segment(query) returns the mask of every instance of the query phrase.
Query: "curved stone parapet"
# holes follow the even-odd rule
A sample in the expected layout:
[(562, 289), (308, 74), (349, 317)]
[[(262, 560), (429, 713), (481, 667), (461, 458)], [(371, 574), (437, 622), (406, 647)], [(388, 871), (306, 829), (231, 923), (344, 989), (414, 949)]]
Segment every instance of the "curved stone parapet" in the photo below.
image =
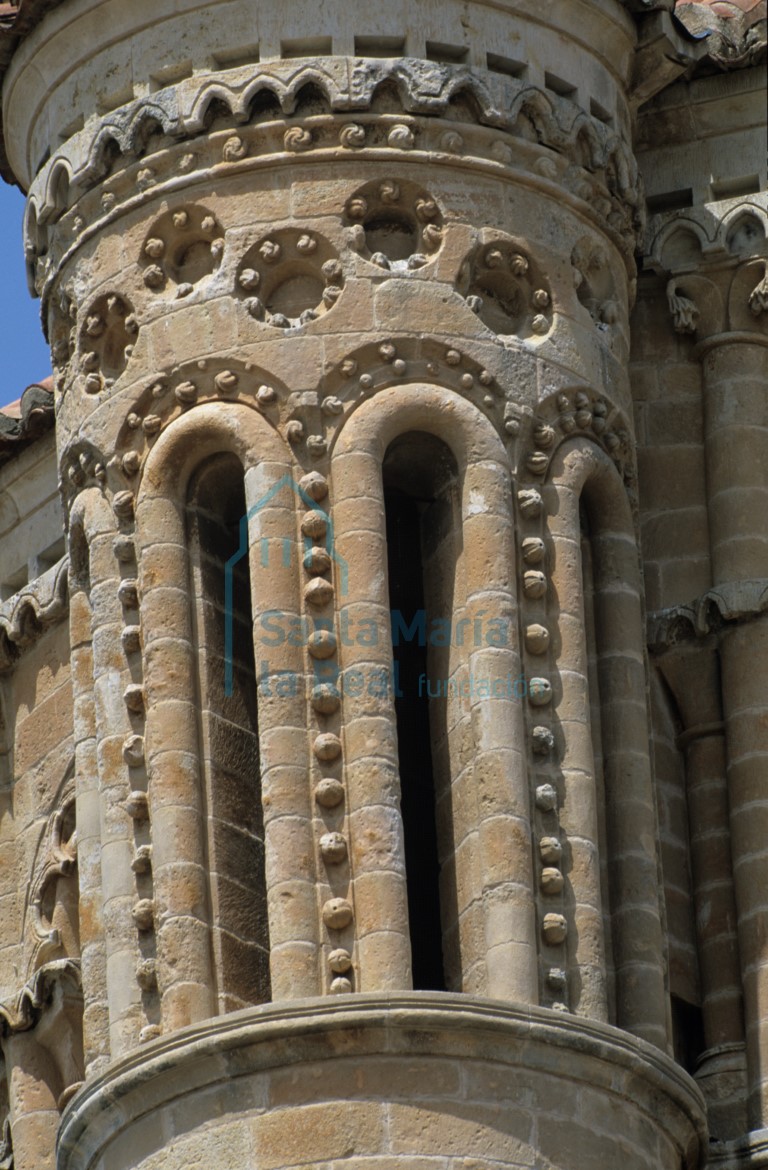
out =
[[(18, 47), (8, 72), (4, 104), (6, 121), (21, 130), (7, 146), (13, 171), (25, 185), (39, 167), (41, 158), (88, 120), (94, 106), (102, 116), (143, 94), (151, 94), (209, 69), (224, 71), (248, 63), (334, 56), (337, 60), (335, 72), (342, 91), (360, 66), (359, 59), (408, 57), (491, 68), (510, 78), (524, 74), (536, 85), (549, 78), (555, 92), (573, 92), (585, 107), (591, 101), (609, 117), (617, 117), (616, 96), (631, 67), (635, 36), (632, 18), (614, 0), (558, 0), (548, 6), (546, 26), (533, 3), (471, 3), (469, 20), (464, 4), (451, 0), (435, 14), (402, 0), (374, 13), (339, 0), (321, 8), (261, 5), (256, 8), (246, 0), (229, 0), (224, 9), (190, 0), (124, 5), (118, 0), (78, 0), (51, 10)], [(620, 98), (621, 129), (628, 126), (626, 107)]]
[(358, 1168), (374, 1157), (377, 1168), (399, 1167), (423, 1156), (451, 1165), (527, 1167), (567, 1170), (623, 1165), (624, 1170), (692, 1170), (703, 1165), (706, 1143), (702, 1098), (690, 1077), (658, 1050), (611, 1027), (543, 1009), (517, 1007), (471, 997), (422, 992), (342, 997), (251, 1009), (176, 1033), (120, 1060), (78, 1094), (65, 1112), (60, 1132), (58, 1170), (168, 1170), (195, 1165), (214, 1165), (220, 1170), (287, 1168), (307, 1163)]

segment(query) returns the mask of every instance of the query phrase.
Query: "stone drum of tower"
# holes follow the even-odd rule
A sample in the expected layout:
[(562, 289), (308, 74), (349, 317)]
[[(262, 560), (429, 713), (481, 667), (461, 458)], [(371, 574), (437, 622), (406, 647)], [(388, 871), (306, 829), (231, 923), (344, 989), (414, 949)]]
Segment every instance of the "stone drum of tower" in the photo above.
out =
[(68, 0), (50, 6), (15, 52), (4, 86), (9, 163), (29, 193), (25, 243), (30, 279), (41, 299), (55, 361), (58, 449), (70, 544), (85, 1079), (59, 1126), (58, 1170), (162, 1170), (209, 1164), (221, 1170), (422, 1165), (693, 1170), (704, 1163), (703, 1102), (694, 1083), (671, 1059), (646, 693), (631, 404), (626, 367), (640, 201), (626, 96), (637, 30), (618, 0), (424, 2), (276, 4), (237, 0)]

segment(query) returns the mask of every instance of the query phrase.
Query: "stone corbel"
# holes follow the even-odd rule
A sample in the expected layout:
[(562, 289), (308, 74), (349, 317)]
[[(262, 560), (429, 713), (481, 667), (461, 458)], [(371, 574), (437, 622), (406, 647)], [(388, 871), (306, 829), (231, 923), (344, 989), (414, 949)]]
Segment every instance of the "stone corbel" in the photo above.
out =
[(69, 562), (66, 556), (8, 601), (0, 606), (0, 673), (12, 669), (22, 649), (33, 643), (47, 627), (64, 618), (68, 611), (68, 578)]
[(719, 630), (727, 623), (741, 623), (752, 620), (768, 610), (768, 579), (758, 579), (725, 583), (708, 591), (694, 602), (649, 613), (647, 620), (647, 641), (650, 653), (661, 654), (682, 642), (703, 638)]
[[(61, 958), (67, 955), (66, 941), (56, 923), (55, 912), (52, 921), (48, 921), (43, 911), (43, 905), (48, 889), (59, 879), (72, 875), (77, 863), (77, 833), (75, 828), (67, 837), (65, 826), (68, 813), (74, 809), (74, 788), (70, 785), (61, 798), (58, 806), (50, 818), (45, 849), (32, 882), (30, 901), (30, 933), (34, 949), (31, 962), (35, 969), (45, 966), (54, 958)], [(75, 876), (74, 881), (76, 890), (78, 881)]]
[(668, 306), (673, 322), (673, 327), (676, 332), (693, 334), (696, 332), (699, 315), (699, 310), (694, 300), (684, 295), (678, 290), (676, 280), (672, 279), (668, 283), (666, 291)]
[(56, 1107), (60, 1112), (83, 1083), (84, 1070), (82, 1030), (82, 1015), (83, 1007), (80, 962), (72, 959), (63, 959), (50, 962), (38, 969), (13, 1000), (0, 1005), (0, 1016), (4, 1051), (9, 1045), (18, 1047), (22, 1033), (29, 1033), (36, 1050), (44, 1050), (56, 1074), (53, 1084), (58, 1079)]
[(765, 57), (766, 43), (766, 18), (759, 19), (754, 11), (737, 13), (731, 12), (727, 17), (719, 15), (713, 6), (705, 0), (697, 0), (679, 8), (679, 21), (693, 37), (700, 38), (706, 47), (706, 56), (723, 70), (731, 70), (757, 64)]
[(630, 102), (635, 110), (680, 77), (707, 54), (706, 40), (696, 41), (685, 32), (670, 11), (655, 9), (639, 19), (639, 41), (635, 56)]
[(80, 992), (80, 961), (69, 958), (49, 962), (37, 970), (12, 1000), (7, 1000), (0, 1004), (0, 1027), (4, 1035), (29, 1030), (36, 1025), (50, 999), (57, 984), (68, 986), (64, 990)]
[(764, 273), (763, 277), (750, 294), (748, 298), (748, 303), (751, 311), (756, 317), (764, 312), (768, 312), (768, 260), (764, 265)]

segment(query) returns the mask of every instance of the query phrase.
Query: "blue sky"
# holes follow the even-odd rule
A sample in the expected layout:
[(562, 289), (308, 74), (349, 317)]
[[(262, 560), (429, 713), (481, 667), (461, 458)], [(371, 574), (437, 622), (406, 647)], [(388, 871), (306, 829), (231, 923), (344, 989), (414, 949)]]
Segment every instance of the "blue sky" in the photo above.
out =
[(39, 318), (39, 301), (31, 299), (27, 287), (23, 258), (22, 225), (24, 197), (19, 190), (0, 181), (0, 407), (17, 399), (28, 384), (44, 377), (51, 372), (50, 353), (42, 333)]

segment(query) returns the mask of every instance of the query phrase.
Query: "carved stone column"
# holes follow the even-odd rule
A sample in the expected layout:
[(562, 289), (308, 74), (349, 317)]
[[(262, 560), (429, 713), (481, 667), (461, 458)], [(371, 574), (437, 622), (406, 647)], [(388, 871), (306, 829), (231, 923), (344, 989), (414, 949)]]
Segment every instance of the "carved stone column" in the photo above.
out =
[(59, 1120), (57, 1084), (52, 1082), (49, 1052), (41, 1046), (34, 1031), (24, 1031), (9, 1035), (3, 1041), (3, 1052), (9, 1072), (9, 1098), (14, 1160), (14, 1170), (55, 1170), (55, 1141)]
[(658, 667), (673, 694), (683, 727), (676, 746), (684, 753), (692, 883), (699, 965), (705, 1050), (697, 1062), (696, 1077), (706, 1097), (712, 1134), (721, 1140), (737, 1137), (747, 1125), (744, 1110), (739, 1110), (745, 1087), (743, 1010), (730, 834), (725, 729), (722, 712), (719, 657), (712, 638), (698, 646), (692, 637), (676, 644), (672, 630), (675, 619), (654, 623), (654, 645)]
[(8, 1072), (9, 1118), (14, 1170), (54, 1170), (56, 1138), (61, 1111), (80, 1086), (83, 1080), (82, 1003), (78, 965), (69, 960), (59, 960), (40, 968), (19, 993), (14, 1003), (0, 1006), (3, 1054)]
[[(754, 583), (765, 577), (768, 560), (768, 407), (765, 390), (768, 367), (768, 282), (764, 231), (752, 211), (733, 213), (713, 272), (704, 261), (674, 274), (668, 285), (669, 303), (676, 331), (695, 335), (703, 373), (706, 471), (714, 591), (727, 594), (731, 608), (749, 612)], [(768, 618), (757, 611), (749, 621), (725, 625), (720, 636), (723, 711), (725, 722), (730, 823), (746, 1033), (749, 1126), (753, 1130), (768, 1126), (768, 937), (764, 928), (768, 906), (768, 792), (764, 783), (768, 761)], [(673, 254), (675, 235), (670, 236), (666, 248)]]
[[(727, 740), (731, 834), (746, 1026), (749, 1124), (754, 1130), (768, 1125), (768, 944), (764, 927), (768, 906), (768, 794), (765, 779), (768, 762), (768, 617), (760, 616), (750, 623), (726, 627), (721, 638), (722, 688)], [(765, 576), (768, 553), (768, 414), (765, 390), (768, 367), (768, 335), (716, 336), (704, 342), (705, 417), (708, 499), (715, 584), (736, 584)]]

